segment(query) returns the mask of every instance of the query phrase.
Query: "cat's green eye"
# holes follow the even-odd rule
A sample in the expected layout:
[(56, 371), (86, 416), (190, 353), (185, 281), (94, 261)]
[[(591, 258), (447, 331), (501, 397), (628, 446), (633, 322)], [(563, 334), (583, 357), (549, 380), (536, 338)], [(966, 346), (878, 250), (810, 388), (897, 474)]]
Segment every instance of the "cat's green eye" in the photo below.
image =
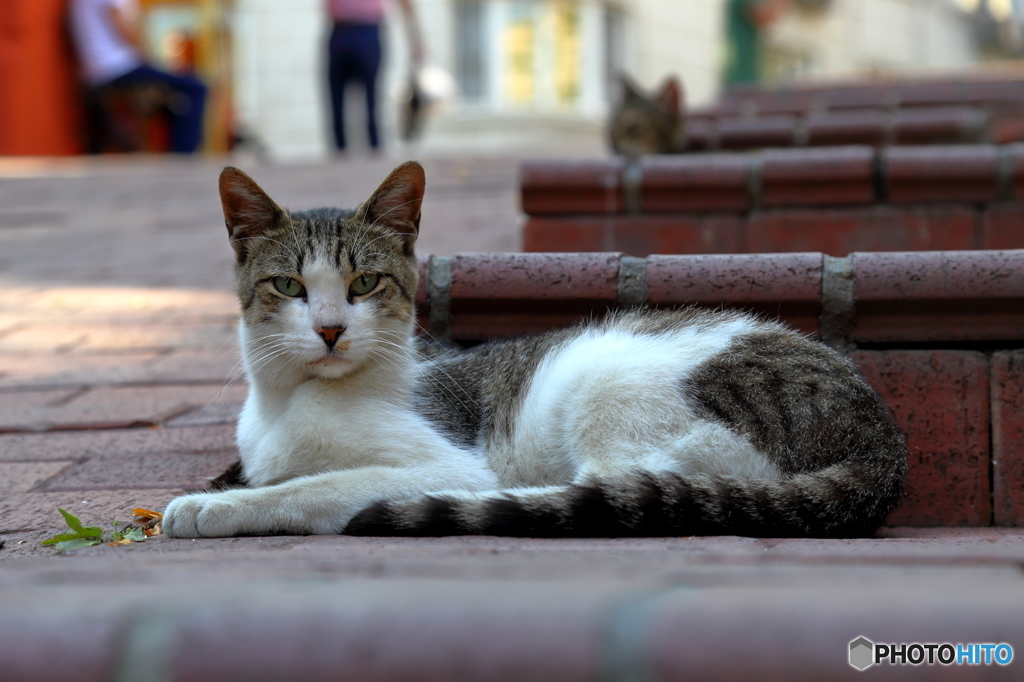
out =
[(293, 297), (297, 297), (305, 295), (305, 289), (303, 285), (295, 279), (290, 277), (279, 276), (273, 278), (272, 283), (277, 291), (286, 296)]
[(353, 281), (350, 286), (350, 292), (355, 296), (362, 296), (374, 290), (379, 282), (379, 274), (362, 274)]

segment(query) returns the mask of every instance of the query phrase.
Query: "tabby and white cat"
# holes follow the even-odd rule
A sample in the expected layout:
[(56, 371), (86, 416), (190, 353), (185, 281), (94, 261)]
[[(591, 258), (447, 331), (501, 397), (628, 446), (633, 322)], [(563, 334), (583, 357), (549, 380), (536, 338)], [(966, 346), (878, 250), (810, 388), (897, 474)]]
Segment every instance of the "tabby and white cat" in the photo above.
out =
[(684, 152), (687, 148), (686, 117), (681, 84), (674, 77), (667, 78), (654, 96), (645, 94), (624, 75), (621, 79), (622, 94), (618, 104), (612, 111), (608, 129), (610, 146), (614, 153), (630, 157), (637, 157), (650, 154), (668, 154)]
[(279, 533), (444, 535), (603, 536), (712, 534), (845, 536), (872, 533), (901, 497), (906, 466), (905, 443), (884, 406), (845, 358), (781, 325), (738, 313), (698, 310), (620, 312), (574, 328), (464, 349), (437, 347), (414, 337), (417, 266), (414, 254), (424, 187), (423, 170), (416, 162), (399, 166), (357, 211), (322, 209), (290, 213), (280, 208), (247, 175), (231, 167), (222, 171), (220, 189), (231, 243), (237, 255), (236, 282), (242, 311), (240, 333), (250, 391), (237, 429), (246, 488), (188, 495), (172, 501), (163, 517), (166, 534), (181, 537)]

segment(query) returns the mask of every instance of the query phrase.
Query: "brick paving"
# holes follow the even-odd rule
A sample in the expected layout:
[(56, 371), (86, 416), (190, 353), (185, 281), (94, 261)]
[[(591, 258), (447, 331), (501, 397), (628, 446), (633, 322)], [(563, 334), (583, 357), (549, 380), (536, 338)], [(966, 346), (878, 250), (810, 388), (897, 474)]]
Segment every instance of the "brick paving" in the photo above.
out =
[[(877, 642), (1010, 642), (1024, 655), (1019, 625), (1024, 598), (1024, 532), (1016, 528), (887, 528), (877, 538), (849, 540), (763, 540), (730, 537), (623, 540), (554, 540), (479, 538), (374, 539), (335, 536), (176, 540), (160, 537), (128, 547), (98, 546), (60, 555), (37, 544), (63, 526), (56, 507), (67, 508), (90, 524), (128, 519), (134, 506), (158, 509), (184, 490), (204, 488), (234, 461), (233, 423), (246, 389), (236, 375), (231, 264), (215, 191), (217, 161), (103, 160), (49, 164), (0, 160), (0, 589), (0, 680), (106, 680), (554, 680), (757, 679), (855, 679), (845, 660), (848, 642), (861, 634)], [(499, 252), (519, 249), (516, 160), (430, 160), (420, 253)], [(363, 164), (241, 166), (285, 206), (355, 205), (393, 163), (376, 158)], [(877, 667), (868, 673), (880, 679), (1010, 679), (1018, 662), (1011, 667)], [(974, 443), (990, 435), (964, 433), (952, 418), (937, 437), (949, 451), (951, 473), (988, 476)], [(994, 396), (993, 438), (1019, 453), (1021, 395), (1006, 390)], [(1021, 513), (1008, 489), (1021, 484), (1018, 461), (995, 466), (997, 515), (1015, 524)], [(943, 390), (968, 395), (966, 410), (989, 404), (982, 383), (961, 386), (950, 380)], [(992, 366), (995, 373), (1019, 372), (1020, 352), (1006, 352)], [(989, 515), (993, 501), (980, 498), (961, 508)], [(585, 280), (598, 300), (615, 281)], [(452, 263), (468, 267), (487, 259), (465, 257)], [(480, 301), (497, 295), (480, 280)]]

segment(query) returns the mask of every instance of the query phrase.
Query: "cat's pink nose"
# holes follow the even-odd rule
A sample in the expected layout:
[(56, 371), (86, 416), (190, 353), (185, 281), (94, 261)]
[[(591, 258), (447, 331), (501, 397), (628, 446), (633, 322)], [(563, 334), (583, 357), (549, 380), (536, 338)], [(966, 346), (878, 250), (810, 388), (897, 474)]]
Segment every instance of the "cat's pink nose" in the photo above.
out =
[(345, 330), (345, 326), (325, 326), (316, 328), (316, 332), (321, 336), (329, 348), (333, 347), (339, 336), (343, 334)]

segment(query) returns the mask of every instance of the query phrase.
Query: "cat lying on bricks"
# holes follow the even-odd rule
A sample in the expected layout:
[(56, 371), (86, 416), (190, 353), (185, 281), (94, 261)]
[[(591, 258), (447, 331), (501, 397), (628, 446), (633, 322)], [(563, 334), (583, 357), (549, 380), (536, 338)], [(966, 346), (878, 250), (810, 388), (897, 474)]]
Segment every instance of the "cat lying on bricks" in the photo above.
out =
[(417, 266), (414, 253), (425, 183), (420, 164), (399, 165), (364, 204), (352, 212), (330, 208), (287, 213), (240, 170), (226, 168), (219, 187), (236, 265), (237, 292), (241, 303), (241, 341), (251, 390), (237, 428), (243, 475), (250, 488), (180, 496), (164, 512), (164, 533), (178, 537), (281, 533), (392, 535), (490, 534), (528, 536), (611, 536), (729, 534), (760, 536), (852, 536), (872, 533), (901, 498), (906, 468), (906, 446), (888, 411), (845, 358), (783, 326), (740, 313), (696, 309), (623, 311), (573, 328), (463, 349), (442, 347), (414, 337)]

